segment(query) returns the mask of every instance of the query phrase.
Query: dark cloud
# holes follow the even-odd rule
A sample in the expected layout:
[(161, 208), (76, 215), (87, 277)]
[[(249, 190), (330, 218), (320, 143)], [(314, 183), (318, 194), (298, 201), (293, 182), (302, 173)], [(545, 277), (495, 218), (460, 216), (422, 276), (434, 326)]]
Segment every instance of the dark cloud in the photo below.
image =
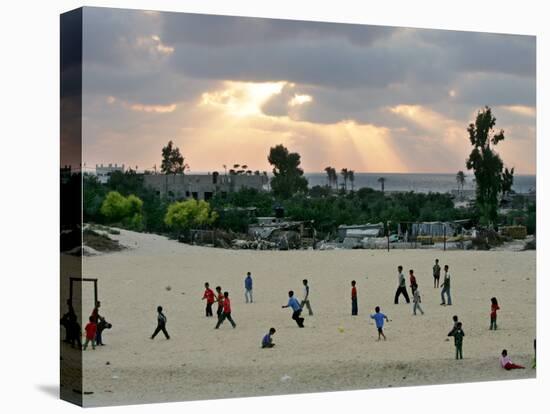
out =
[(457, 101), (474, 105), (487, 105), (491, 106), (502, 105), (521, 105), (534, 106), (536, 101), (536, 80), (533, 78), (527, 78), (513, 75), (489, 73), (478, 73), (466, 75), (457, 80), (456, 95)]
[(162, 37), (168, 44), (192, 44), (215, 48), (259, 44), (268, 47), (278, 42), (296, 39), (304, 39), (316, 42), (331, 38), (344, 39), (353, 44), (363, 46), (367, 46), (382, 38), (390, 36), (398, 29), (391, 27), (304, 21), (229, 16), (179, 13), (162, 13), (163, 24)]
[(416, 34), (420, 40), (427, 42), (440, 48), (448, 60), (447, 66), (459, 72), (480, 72), (503, 73), (534, 78), (536, 67), (536, 42), (534, 36), (455, 31), (437, 30), (417, 30)]
[(170, 62), (174, 70), (196, 78), (206, 78), (260, 82), (284, 80), (306, 85), (318, 85), (337, 88), (355, 88), (367, 86), (384, 86), (396, 82), (446, 82), (454, 73), (442, 69), (433, 57), (431, 48), (419, 47), (414, 50), (404, 47), (395, 47), (391, 49), (381, 45), (364, 48), (355, 46), (341, 39), (333, 39), (315, 43), (296, 39), (292, 41), (278, 42), (269, 46), (261, 44), (240, 45), (224, 48), (203, 47), (195, 45), (183, 45), (177, 46)]

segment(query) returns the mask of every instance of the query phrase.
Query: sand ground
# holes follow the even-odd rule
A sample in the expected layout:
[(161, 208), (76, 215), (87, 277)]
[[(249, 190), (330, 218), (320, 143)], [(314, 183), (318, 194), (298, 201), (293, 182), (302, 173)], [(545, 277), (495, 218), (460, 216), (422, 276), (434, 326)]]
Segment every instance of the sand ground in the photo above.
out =
[[(83, 364), (84, 382), (84, 404), (89, 406), (284, 394), (536, 377), (535, 370), (530, 368), (536, 324), (535, 287), (535, 252), (402, 250), (396, 251), (349, 250), (335, 251), (261, 251), (227, 250), (185, 245), (160, 236), (122, 231), (116, 238), (129, 249), (119, 252), (83, 258), (83, 277), (99, 277), (99, 294), (102, 305), (101, 313), (113, 324), (113, 329), (104, 333), (106, 346), (84, 352)], [(233, 330), (228, 322), (215, 331), (215, 319), (204, 317), (203, 286), (205, 281), (229, 291), (237, 328)], [(424, 315), (412, 316), (412, 304), (392, 304), (397, 282), (396, 267), (414, 268), (422, 294)], [(302, 297), (302, 278), (309, 278), (314, 317), (304, 312), (306, 329), (299, 329), (291, 318), (291, 310), (281, 308), (288, 300), (287, 290), (293, 289)], [(434, 289), (431, 268), (436, 257), (451, 268), (453, 306), (440, 307), (440, 289)], [(446, 339), (456, 313), (464, 325), (464, 361), (455, 361), (453, 342)], [(377, 342), (376, 328), (368, 316), (378, 304), (391, 320), (385, 328), (388, 341)], [(156, 326), (156, 305), (164, 306), (168, 320), (169, 342), (161, 334), (154, 340), (148, 339)], [(527, 365), (529, 369), (506, 372), (498, 366), (498, 355), (506, 347), (514, 362)], [(491, 296), (497, 296), (501, 307), (498, 318), (499, 331), (488, 331)], [(245, 304), (243, 282), (246, 272), (251, 270), (254, 280), (254, 304)], [(359, 316), (351, 317), (350, 282), (353, 278), (358, 282)], [(261, 338), (272, 325), (277, 330), (274, 349), (260, 349)], [(84, 309), (92, 309), (91, 290), (84, 290)]]

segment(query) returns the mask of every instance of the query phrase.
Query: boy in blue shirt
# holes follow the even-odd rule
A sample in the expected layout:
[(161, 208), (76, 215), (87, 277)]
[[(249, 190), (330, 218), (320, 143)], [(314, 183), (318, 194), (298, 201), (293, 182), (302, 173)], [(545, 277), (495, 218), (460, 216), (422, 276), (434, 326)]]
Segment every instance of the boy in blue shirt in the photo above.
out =
[(263, 337), (262, 342), (262, 348), (272, 348), (276, 345), (272, 342), (272, 337), (275, 333), (276, 332), (275, 328), (270, 328), (269, 332)]
[(384, 320), (389, 321), (389, 320), (386, 315), (380, 312), (380, 307), (376, 305), (375, 311), (376, 313), (370, 315), (370, 318), (375, 320), (376, 325), (378, 332), (378, 340), (379, 342), (382, 336), (386, 341), (386, 338), (383, 332)]
[(253, 286), (253, 282), (250, 271), (249, 273), (248, 271), (244, 282), (245, 286), (245, 299), (246, 303), (253, 303), (252, 290)]
[(304, 318), (300, 316), (302, 309), (299, 302), (298, 301), (294, 296), (294, 292), (292, 291), (288, 291), (289, 300), (287, 305), (283, 305), (282, 308), (286, 308), (291, 307), (293, 311), (292, 318), (292, 319), (296, 321), (297, 325), (301, 328), (303, 328), (304, 327), (303, 322), (304, 322)]

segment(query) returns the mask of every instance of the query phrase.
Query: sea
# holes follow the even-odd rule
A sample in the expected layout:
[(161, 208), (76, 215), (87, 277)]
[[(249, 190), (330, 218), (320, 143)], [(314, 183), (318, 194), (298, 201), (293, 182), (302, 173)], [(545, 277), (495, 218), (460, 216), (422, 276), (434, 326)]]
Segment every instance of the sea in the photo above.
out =
[[(390, 191), (406, 192), (410, 191), (422, 193), (436, 192), (445, 193), (455, 191), (458, 189), (456, 174), (432, 173), (354, 173), (355, 179), (353, 185), (355, 190), (366, 187), (381, 190), (381, 183), (378, 181), (380, 177), (385, 177), (384, 188), (385, 191)], [(521, 193), (525, 194), (536, 191), (536, 175), (515, 175), (512, 189), (517, 193)], [(305, 173), (310, 188), (317, 185), (324, 186), (328, 184), (327, 173)], [(473, 175), (466, 175), (463, 190), (468, 191), (473, 191), (475, 187)], [(343, 179), (339, 174), (338, 179), (338, 187), (340, 188), (343, 183)], [(348, 180), (347, 188), (351, 190), (351, 185)]]

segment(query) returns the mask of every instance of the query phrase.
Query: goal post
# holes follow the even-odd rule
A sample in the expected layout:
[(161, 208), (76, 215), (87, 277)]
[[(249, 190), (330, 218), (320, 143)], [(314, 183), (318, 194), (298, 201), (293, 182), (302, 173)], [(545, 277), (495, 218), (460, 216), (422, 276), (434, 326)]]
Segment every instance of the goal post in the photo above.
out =
[(73, 286), (75, 282), (81, 283), (86, 282), (93, 282), (94, 286), (94, 305), (97, 304), (98, 300), (98, 279), (96, 278), (86, 278), (70, 277), (70, 285), (69, 300), (72, 304), (73, 296)]

